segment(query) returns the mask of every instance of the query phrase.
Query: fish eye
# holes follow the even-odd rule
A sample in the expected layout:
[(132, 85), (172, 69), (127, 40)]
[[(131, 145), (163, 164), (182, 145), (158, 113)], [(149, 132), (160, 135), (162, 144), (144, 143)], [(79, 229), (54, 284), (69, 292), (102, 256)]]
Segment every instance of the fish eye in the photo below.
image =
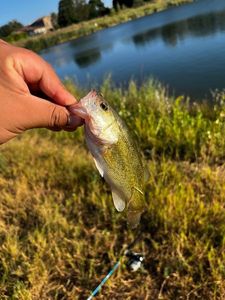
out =
[(104, 111), (107, 111), (108, 109), (108, 105), (106, 103), (102, 102), (101, 101), (100, 106)]

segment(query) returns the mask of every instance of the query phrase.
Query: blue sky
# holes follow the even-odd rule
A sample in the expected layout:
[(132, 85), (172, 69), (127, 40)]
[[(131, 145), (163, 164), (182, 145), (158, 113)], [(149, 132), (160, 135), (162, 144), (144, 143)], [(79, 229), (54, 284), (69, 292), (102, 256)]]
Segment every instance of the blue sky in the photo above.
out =
[[(5, 24), (14, 19), (15, 19), (26, 25), (30, 23), (36, 19), (42, 16), (50, 14), (52, 12), (57, 12), (58, 8), (58, 4), (59, 0), (0, 0), (0, 26), (4, 25)], [(105, 0), (102, 2), (104, 2), (106, 6), (111, 6), (112, 0)]]

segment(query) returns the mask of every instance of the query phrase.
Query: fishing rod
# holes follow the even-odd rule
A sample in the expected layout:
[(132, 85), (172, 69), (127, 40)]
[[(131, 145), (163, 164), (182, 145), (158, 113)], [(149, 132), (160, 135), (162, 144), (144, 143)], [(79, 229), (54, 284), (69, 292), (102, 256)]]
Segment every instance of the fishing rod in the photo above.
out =
[(108, 273), (103, 279), (97, 287), (92, 291), (90, 296), (86, 299), (89, 300), (93, 299), (97, 294), (98, 294), (102, 287), (108, 280), (119, 267), (121, 263), (121, 261), (124, 256), (128, 259), (127, 264), (126, 264), (129, 269), (130, 270), (134, 272), (138, 270), (141, 266), (144, 259), (144, 255), (139, 253), (134, 252), (130, 249), (141, 239), (142, 235), (142, 233), (140, 230), (136, 237), (126, 248), (126, 249), (120, 257), (119, 259), (114, 265)]

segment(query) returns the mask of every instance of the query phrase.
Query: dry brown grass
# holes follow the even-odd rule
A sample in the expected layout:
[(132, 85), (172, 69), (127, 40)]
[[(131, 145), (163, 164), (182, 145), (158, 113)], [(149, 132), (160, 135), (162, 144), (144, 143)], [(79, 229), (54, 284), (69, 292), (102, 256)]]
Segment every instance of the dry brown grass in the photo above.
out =
[[(225, 287), (224, 249), (225, 239), (225, 181), (224, 148), (225, 142), (223, 113), (225, 105), (215, 106), (210, 117), (203, 114), (200, 108), (190, 111), (187, 105), (183, 105), (179, 100), (171, 102), (162, 88), (151, 83), (145, 85), (139, 91), (132, 82), (128, 91), (114, 90), (106, 83), (102, 91), (138, 134), (142, 148), (147, 155), (150, 174), (146, 195), (148, 203), (148, 211), (142, 222), (143, 237), (133, 249), (145, 254), (144, 268), (135, 273), (130, 273), (123, 264), (101, 291), (97, 299), (209, 299), (224, 299)], [(84, 145), (82, 129), (74, 133), (55, 133), (44, 130), (33, 130), (1, 147), (0, 162), (0, 299), (41, 300), (64, 299), (85, 299), (119, 258), (122, 249), (133, 240), (135, 233), (127, 229), (125, 215), (116, 212), (113, 206), (109, 189), (101, 179), (95, 168), (91, 158)]]

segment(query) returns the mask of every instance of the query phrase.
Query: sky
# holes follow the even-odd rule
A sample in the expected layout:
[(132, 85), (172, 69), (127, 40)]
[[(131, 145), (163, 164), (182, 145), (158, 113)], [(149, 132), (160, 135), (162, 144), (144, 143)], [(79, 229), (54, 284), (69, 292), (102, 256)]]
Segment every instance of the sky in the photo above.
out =
[[(43, 16), (48, 15), (53, 12), (58, 12), (58, 4), (59, 0), (0, 0), (0, 26), (5, 24), (14, 19), (18, 20), (20, 22), (25, 25), (31, 23), (38, 18)], [(103, 0), (105, 6), (111, 6), (111, 0)]]

